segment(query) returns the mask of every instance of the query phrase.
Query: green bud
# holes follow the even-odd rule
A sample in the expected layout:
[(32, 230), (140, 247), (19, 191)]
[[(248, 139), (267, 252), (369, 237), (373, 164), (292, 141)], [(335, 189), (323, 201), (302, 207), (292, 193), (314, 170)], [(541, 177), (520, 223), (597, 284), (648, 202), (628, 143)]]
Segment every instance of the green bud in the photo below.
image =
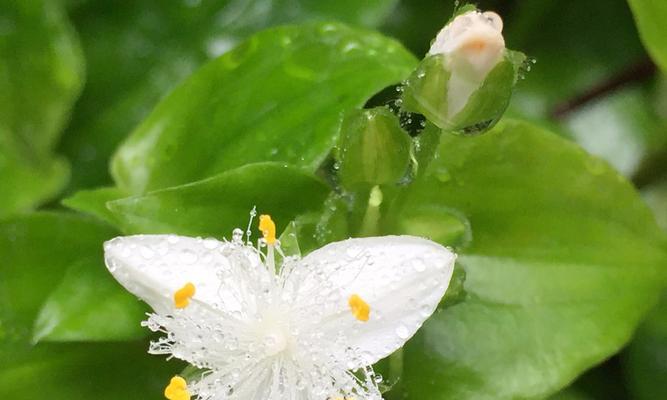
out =
[(395, 183), (405, 176), (409, 166), (410, 158), (411, 138), (401, 127), (397, 117), (385, 106), (367, 110), (357, 110), (347, 113), (342, 123), (338, 149), (336, 154), (339, 180), (347, 188), (360, 184), (373, 185), (390, 184)]
[(404, 110), (420, 113), (441, 129), (454, 132), (469, 133), (477, 133), (490, 128), (498, 121), (508, 106), (512, 91), (518, 79), (525, 57), (522, 53), (507, 50), (502, 35), (502, 21), (497, 14), (490, 12), (483, 13), (473, 10), (456, 16), (438, 35), (432, 45), (427, 56), (409, 78), (403, 88), (402, 105)]

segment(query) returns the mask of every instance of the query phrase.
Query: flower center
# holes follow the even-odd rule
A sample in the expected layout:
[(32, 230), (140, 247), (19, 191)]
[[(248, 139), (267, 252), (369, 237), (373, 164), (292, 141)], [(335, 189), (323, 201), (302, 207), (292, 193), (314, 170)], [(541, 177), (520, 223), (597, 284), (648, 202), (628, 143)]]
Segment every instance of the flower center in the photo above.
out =
[(284, 351), (287, 347), (287, 339), (285, 333), (280, 329), (273, 329), (266, 332), (263, 338), (263, 344), (266, 356), (273, 356)]

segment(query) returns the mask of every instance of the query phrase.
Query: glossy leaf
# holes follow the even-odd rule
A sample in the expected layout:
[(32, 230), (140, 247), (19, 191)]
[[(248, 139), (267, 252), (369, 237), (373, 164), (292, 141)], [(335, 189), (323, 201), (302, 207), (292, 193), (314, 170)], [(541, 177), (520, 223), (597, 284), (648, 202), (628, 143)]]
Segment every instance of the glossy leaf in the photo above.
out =
[[(142, 317), (144, 309), (135, 298), (120, 287), (109, 274), (103, 264), (102, 243), (117, 234), (113, 229), (92, 219), (65, 213), (37, 213), (11, 219), (0, 224), (0, 253), (3, 259), (0, 269), (0, 292), (2, 296), (2, 306), (0, 310), (0, 326), (5, 327), (4, 340), (21, 341), (36, 339), (78, 340), (121, 339), (137, 336), (137, 326)], [(99, 321), (113, 318), (113, 328), (106, 328)], [(33, 326), (39, 314), (36, 337), (32, 332)], [(105, 298), (100, 301), (101, 294)]]
[(664, 23), (667, 18), (667, 3), (661, 0), (628, 0), (637, 24), (641, 38), (648, 51), (656, 62), (663, 70), (667, 72), (667, 35), (667, 25)]
[(63, 205), (77, 211), (94, 216), (112, 225), (119, 225), (116, 217), (106, 206), (107, 202), (120, 199), (129, 196), (129, 194), (116, 187), (105, 187), (96, 189), (79, 191), (72, 196), (67, 198), (62, 201)]
[(297, 0), (194, 0), (177, 1), (145, 0), (137, 2), (113, 0), (104, 2), (90, 1), (72, 8), (73, 17), (82, 38), (88, 69), (86, 86), (62, 145), (62, 149), (74, 163), (72, 187), (77, 188), (109, 184), (108, 159), (116, 147), (151, 110), (157, 102), (182, 80), (207, 60), (217, 57), (251, 34), (270, 26), (312, 20), (338, 20), (356, 25), (372, 27), (382, 22), (398, 0), (341, 1)]
[(68, 268), (61, 282), (50, 294), (37, 317), (34, 328), (32, 341), (115, 341), (142, 338), (149, 333), (139, 325), (147, 308), (135, 298), (118, 285), (113, 279), (109, 279), (100, 257), (79, 260)]
[(257, 34), (232, 51), (207, 64), (164, 99), (121, 147), (112, 161), (112, 172), (118, 186), (136, 194), (198, 180), (250, 162), (271, 161), (286, 161), (312, 171), (319, 165), (334, 144), (342, 111), (360, 106), (375, 92), (404, 78), (415, 64), (414, 58), (396, 42), (373, 32), (354, 29), (340, 24), (326, 23), (276, 28)]
[(5, 399), (24, 400), (42, 399), (61, 400), (88, 400), (92, 399), (105, 400), (163, 400), (162, 391), (170, 377), (182, 370), (182, 364), (174, 362), (168, 363), (163, 358), (146, 354), (147, 343), (131, 343), (70, 343), (64, 344), (14, 345), (10, 346), (0, 343), (0, 352), (3, 361), (0, 367), (0, 397)]
[(320, 209), (329, 191), (326, 185), (314, 177), (295, 168), (277, 163), (256, 163), (228, 171), (208, 179), (189, 184), (151, 192), (143, 196), (132, 197), (108, 203), (109, 209), (114, 213), (122, 228), (127, 233), (174, 233), (193, 236), (231, 237), (231, 233), (234, 228), (244, 228), (248, 225), (249, 213), (254, 206), (259, 213), (270, 214), (280, 230), (301, 213)]
[(0, 201), (0, 218), (28, 210), (56, 194), (66, 183), (69, 170), (64, 159), (54, 157), (51, 153), (82, 83), (83, 67), (77, 40), (66, 18), (59, 2), (37, 0), (1, 2), (0, 6), (0, 191), (3, 195)]
[[(604, 162), (588, 155), (576, 146), (550, 133), (523, 122), (506, 121), (486, 135), (472, 138), (443, 136), (438, 156), (427, 174), (410, 188), (403, 206), (405, 210), (432, 208), (433, 222), (441, 218), (438, 210), (455, 210), (472, 228), (471, 242), (460, 247), (458, 261), (465, 271), (465, 300), (434, 315), (404, 350), (403, 387), (410, 398), (451, 399), (492, 399), (541, 398), (563, 387), (583, 371), (617, 351), (626, 343), (645, 312), (654, 304), (662, 286), (667, 259), (664, 236), (655, 223), (651, 214), (630, 185)], [(424, 236), (431, 234), (426, 224)]]

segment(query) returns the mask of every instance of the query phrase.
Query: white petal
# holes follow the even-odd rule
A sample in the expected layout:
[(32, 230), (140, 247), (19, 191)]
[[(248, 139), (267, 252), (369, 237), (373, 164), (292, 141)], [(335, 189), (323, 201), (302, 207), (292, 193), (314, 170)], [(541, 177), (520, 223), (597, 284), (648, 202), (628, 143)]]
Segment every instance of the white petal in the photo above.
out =
[(174, 309), (174, 293), (188, 283), (194, 284), (196, 291), (192, 301), (229, 313), (254, 312), (256, 304), (249, 294), (258, 293), (256, 286), (266, 283), (268, 275), (257, 254), (251, 248), (236, 244), (209, 239), (194, 238), (171, 235), (135, 235), (137, 236), (119, 237), (105, 243), (105, 262), (110, 272), (125, 288), (146, 302), (158, 313), (170, 314)]
[[(425, 239), (409, 236), (388, 236), (381, 237), (354, 239), (333, 243), (315, 251), (304, 258), (287, 279), (286, 291), (292, 294), (300, 325), (323, 333), (335, 342), (351, 363), (348, 367), (353, 368), (371, 364), (387, 356), (402, 346), (435, 310), (447, 288), (452, 274), (456, 255), (441, 245)], [(366, 322), (355, 319), (348, 302), (350, 297), (355, 294), (359, 296), (370, 306), (370, 319)], [(349, 348), (361, 355), (350, 359)]]

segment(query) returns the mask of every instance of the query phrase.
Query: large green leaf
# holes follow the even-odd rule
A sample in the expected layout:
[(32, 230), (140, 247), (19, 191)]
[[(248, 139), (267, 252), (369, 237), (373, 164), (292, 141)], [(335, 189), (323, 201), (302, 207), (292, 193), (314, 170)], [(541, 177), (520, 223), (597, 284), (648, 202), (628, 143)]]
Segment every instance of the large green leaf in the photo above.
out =
[[(63, 213), (37, 213), (11, 219), (0, 224), (0, 252), (2, 259), (0, 266), (0, 325), (5, 341), (33, 339), (33, 324), (41, 311), (35, 339), (78, 340), (124, 339), (142, 334), (137, 329), (144, 310), (143, 306), (117, 284), (103, 265), (102, 242), (116, 235), (114, 230), (89, 218)], [(113, 326), (105, 329), (100, 320), (113, 318)]]
[(107, 160), (116, 146), (150, 111), (160, 98), (205, 61), (221, 54), (252, 33), (273, 25), (323, 19), (333, 19), (371, 27), (382, 21), (395, 5), (396, 0), (342, 1), (298, 0), (196, 0), (177, 1), (147, 0), (140, 1), (110, 0), (92, 1), (72, 8), (74, 21), (81, 34), (88, 66), (88, 80), (81, 99), (77, 105), (72, 123), (65, 136), (62, 148), (75, 164), (72, 187), (97, 186), (109, 183)]
[(36, 0), (6, 1), (0, 3), (0, 190), (4, 197), (0, 202), (0, 218), (29, 209), (57, 193), (66, 182), (68, 170), (64, 160), (54, 158), (51, 153), (74, 100), (78, 94), (82, 81), (83, 67), (78, 44), (59, 2)]
[(664, 23), (667, 18), (667, 3), (662, 0), (628, 0), (637, 24), (641, 38), (648, 51), (659, 66), (667, 73), (667, 25)]
[(404, 78), (416, 64), (415, 58), (396, 42), (373, 32), (355, 29), (336, 23), (322, 23), (271, 29), (255, 35), (234, 50), (207, 64), (164, 99), (121, 147), (112, 161), (112, 172), (118, 185), (135, 193), (177, 185), (208, 177), (220, 172), (252, 162), (267, 161), (286, 161), (314, 171), (334, 144), (342, 111), (362, 105), (373, 93)]
[(0, 342), (0, 353), (3, 361), (0, 366), (0, 398), (18, 400), (50, 399), (55, 400), (155, 400), (164, 399), (162, 392), (171, 377), (183, 369), (182, 364), (173, 362), (167, 363), (163, 358), (146, 354), (148, 343), (97, 343), (40, 344), (36, 346), (14, 344), (10, 347)]
[(541, 398), (564, 386), (584, 370), (614, 353), (627, 341), (646, 310), (653, 305), (663, 284), (667, 255), (664, 249), (665, 239), (649, 211), (629, 184), (606, 164), (561, 138), (523, 122), (507, 121), (486, 135), (472, 138), (444, 136), (436, 159), (427, 174), (407, 191), (403, 212), (399, 213), (400, 226), (409, 233), (429, 236), (430, 232), (410, 223), (411, 214), (431, 212), (433, 224), (443, 215), (457, 215), (471, 225), (472, 239), (460, 248), (459, 262), (466, 274), (464, 301), (436, 313), (405, 349), (403, 387), (411, 398), (448, 399), (516, 399)]
[(129, 233), (177, 233), (181, 234), (223, 237), (230, 237), (233, 229), (247, 227), (250, 210), (255, 206), (258, 212), (271, 214), (280, 228), (285, 226), (298, 215), (310, 211), (319, 210), (329, 191), (326, 185), (314, 177), (295, 168), (277, 163), (256, 163), (237, 168), (198, 182), (151, 192), (145, 195), (118, 200), (107, 203), (123, 230)]
[(71, 214), (55, 213), (39, 213), (12, 219), (0, 224), (0, 332), (0, 399), (29, 400), (47, 398), (57, 400), (120, 399), (137, 400), (162, 398), (161, 393), (170, 376), (183, 369), (181, 363), (167, 363), (160, 357), (146, 355), (147, 343), (43, 343), (33, 344), (32, 323), (47, 297), (49, 306), (41, 312), (57, 312), (50, 315), (51, 331), (37, 333), (54, 335), (56, 339), (91, 339), (84, 334), (91, 329), (97, 334), (92, 339), (128, 338), (127, 332), (136, 332), (143, 307), (113, 280), (102, 264), (102, 241), (113, 235), (113, 230), (92, 220)]

